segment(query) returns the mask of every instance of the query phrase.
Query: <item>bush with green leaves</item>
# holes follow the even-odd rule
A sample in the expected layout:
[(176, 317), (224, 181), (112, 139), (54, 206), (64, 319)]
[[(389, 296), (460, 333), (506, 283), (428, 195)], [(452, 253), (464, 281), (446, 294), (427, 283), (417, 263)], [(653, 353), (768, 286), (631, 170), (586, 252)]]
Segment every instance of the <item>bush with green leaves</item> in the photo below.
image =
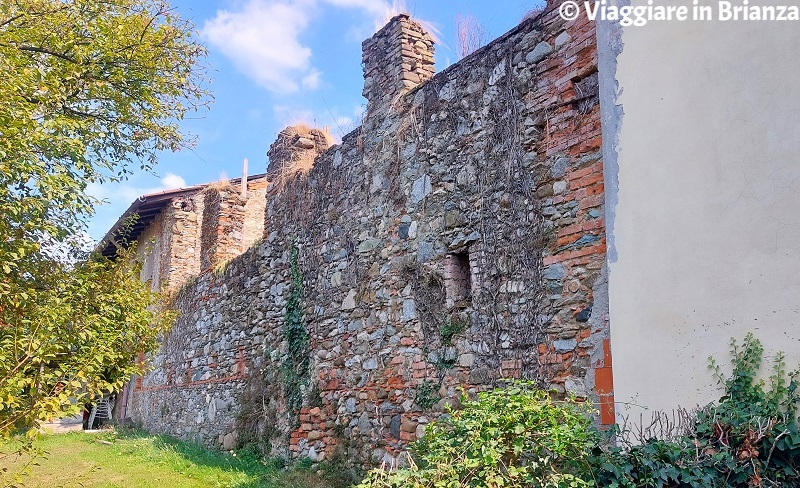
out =
[[(97, 203), (88, 186), (123, 181), (136, 168), (151, 170), (164, 150), (177, 150), (192, 145), (177, 123), (187, 114), (207, 106), (211, 99), (205, 89), (204, 47), (198, 41), (191, 23), (180, 18), (166, 0), (0, 0), (0, 157), (0, 398), (0, 436), (35, 427), (40, 420), (77, 410), (75, 402), (116, 389), (139, 368), (133, 361), (137, 353), (152, 349), (163, 326), (151, 326), (151, 306), (159, 299), (142, 285), (130, 265), (87, 259), (78, 244)], [(122, 244), (125, 234), (118, 234), (114, 240)]]
[[(160, 335), (167, 331), (176, 317), (176, 313), (163, 307), (162, 295), (151, 291), (150, 284), (139, 280), (140, 265), (135, 261), (135, 248), (120, 251), (120, 259), (113, 261), (98, 257), (73, 265), (54, 262), (41, 263), (48, 268), (37, 272), (36, 276), (48, 275), (48, 286), (15, 298), (13, 305), (0, 310), (0, 437), (27, 431), (32, 436), (41, 421), (80, 413), (85, 402), (120, 389), (133, 375), (142, 374), (147, 366), (134, 361), (138, 354), (152, 351), (157, 347)], [(39, 284), (31, 280), (30, 287), (35, 288)]]
[(671, 421), (661, 412), (661, 429), (618, 427), (600, 433), (591, 423), (589, 406), (575, 401), (556, 402), (546, 393), (522, 384), (479, 394), (476, 401), (463, 401), (463, 410), (453, 411), (429, 426), (425, 437), (412, 446), (411, 467), (392, 471), (372, 470), (359, 488), (418, 487), (557, 487), (666, 488), (779, 487), (800, 486), (800, 437), (798, 372), (787, 374), (783, 354), (778, 354), (773, 364), (772, 373), (766, 381), (758, 378), (764, 351), (759, 341), (748, 333), (741, 344), (731, 339), (732, 373), (727, 377), (713, 358), (709, 358), (714, 375), (725, 391), (720, 400), (694, 412), (679, 411), (680, 422)]
[(286, 304), (286, 309), (284, 317), (284, 335), (289, 348), (282, 365), (284, 392), (287, 405), (294, 418), (295, 423), (299, 422), (298, 416), (304, 401), (304, 394), (310, 382), (310, 369), (309, 338), (302, 306), (303, 279), (298, 260), (298, 247), (292, 242), (290, 258), (290, 273), (292, 280), (292, 286)]
[(597, 434), (591, 427), (591, 407), (585, 403), (573, 400), (554, 401), (548, 393), (522, 382), (514, 382), (507, 387), (479, 393), (475, 400), (462, 399), (463, 408), (457, 411), (451, 410), (437, 421), (428, 425), (425, 437), (414, 444), (412, 450), (411, 467), (388, 472), (378, 469), (370, 472), (359, 487), (364, 488), (393, 487), (448, 487), (471, 486), (506, 487), (590, 487), (587, 457), (598, 441)]
[[(596, 449), (592, 462), (598, 485), (613, 487), (704, 487), (799, 486), (800, 482), (800, 435), (798, 419), (799, 392), (796, 372), (787, 375), (783, 355), (777, 355), (768, 382), (757, 378), (764, 352), (759, 341), (751, 334), (747, 334), (741, 345), (731, 340), (732, 376), (725, 376), (713, 358), (709, 358), (715, 377), (724, 388), (725, 394), (720, 400), (699, 410), (686, 431), (668, 440), (640, 437), (634, 445), (619, 445)], [(623, 441), (626, 436), (615, 436)]]

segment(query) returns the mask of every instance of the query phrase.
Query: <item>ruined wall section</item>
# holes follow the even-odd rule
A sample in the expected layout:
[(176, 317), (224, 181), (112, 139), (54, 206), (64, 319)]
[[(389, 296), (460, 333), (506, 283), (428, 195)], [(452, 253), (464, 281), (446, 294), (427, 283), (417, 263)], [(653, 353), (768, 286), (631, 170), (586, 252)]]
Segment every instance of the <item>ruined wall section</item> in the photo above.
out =
[(266, 197), (267, 187), (269, 183), (265, 177), (248, 183), (248, 188), (244, 208), (243, 237), (242, 250), (247, 250), (262, 239), (264, 231), (264, 217), (266, 206)]
[(165, 214), (162, 211), (142, 233), (138, 239), (135, 258), (141, 262), (140, 279), (144, 282), (149, 282), (152, 290), (160, 290), (162, 283), (166, 283), (166, 278), (169, 266), (168, 251), (170, 237), (169, 232), (169, 218), (165, 218)]
[(203, 214), (203, 199), (199, 191), (177, 197), (167, 203), (160, 212), (142, 232), (137, 241), (136, 257), (142, 264), (140, 279), (151, 284), (152, 290), (165, 291), (175, 291), (192, 277), (198, 275), (200, 270), (200, 226)]
[[(602, 366), (603, 338), (607, 336), (607, 309), (594, 295), (603, 293), (602, 266), (605, 258), (599, 115), (593, 26), (585, 21), (564, 24), (553, 9), (517, 28), (418, 87), (406, 86), (385, 110), (371, 111), (361, 127), (319, 157), (310, 173), (279, 182), (268, 191), (264, 242), (231, 262), (221, 274), (207, 273), (183, 291), (178, 306), (183, 312), (151, 372), (133, 396), (137, 418), (149, 429), (212, 443), (232, 442), (236, 436), (266, 438), (273, 454), (306, 455), (318, 460), (343, 453), (351, 462), (391, 460), (450, 404), (457, 404), (460, 385), (472, 393), (493, 386), (499, 378), (522, 377), (595, 399), (594, 369)], [(292, 287), (289, 269), (292, 247), (297, 248), (302, 275), (304, 314), (308, 324), (310, 369), (302, 395), (306, 404), (298, 413), (288, 410), (282, 370), (291, 348), (283, 333), (286, 300)], [(394, 59), (396, 45), (388, 44), (369, 58), (376, 66)], [(407, 17), (397, 17), (377, 35), (412, 23)]]
[(374, 35), (362, 43), (362, 63), (365, 82), (362, 93), (368, 102), (367, 110), (369, 115), (386, 110), (399, 101), (399, 97), (409, 89), (415, 87), (431, 78), (435, 72), (434, 59), (434, 42), (431, 36), (417, 23), (411, 20), (407, 14), (400, 14), (392, 19)]
[(243, 250), (245, 210), (246, 200), (241, 198), (241, 192), (227, 181), (208, 186), (203, 192), (203, 199), (204, 214), (202, 222), (201, 239), (201, 270), (208, 270), (224, 264), (234, 257), (240, 255)]
[(165, 254), (168, 258), (169, 262), (166, 268), (165, 283), (168, 291), (175, 291), (193, 277), (198, 275), (200, 271), (200, 240), (201, 226), (203, 219), (203, 198), (200, 191), (192, 194), (181, 196), (171, 200), (163, 212), (166, 217), (166, 228), (168, 235), (168, 245)]
[(308, 127), (304, 125), (288, 126), (280, 132), (275, 141), (271, 144), (267, 153), (269, 161), (266, 174), (269, 179), (275, 181), (300, 174), (307, 174), (313, 166), (316, 157), (332, 145), (332, 138), (326, 126), (323, 130)]

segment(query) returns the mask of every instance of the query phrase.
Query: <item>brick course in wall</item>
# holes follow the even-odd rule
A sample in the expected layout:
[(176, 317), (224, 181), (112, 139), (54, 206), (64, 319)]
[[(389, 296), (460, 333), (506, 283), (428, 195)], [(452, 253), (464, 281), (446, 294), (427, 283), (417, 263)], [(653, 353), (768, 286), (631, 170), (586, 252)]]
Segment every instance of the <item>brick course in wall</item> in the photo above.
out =
[[(603, 213), (603, 187), (594, 27), (589, 21), (562, 22), (553, 1), (541, 16), (531, 19), (441, 73), (431, 76), (432, 43), (412, 19), (399, 15), (365, 44), (365, 94), (372, 105), (361, 127), (318, 156), (311, 172), (274, 181), (267, 190), (263, 240), (214, 273), (206, 271), (180, 291), (174, 304), (182, 313), (160, 351), (151, 358), (154, 366), (129, 397), (128, 413), (149, 429), (228, 448), (247, 433), (267, 438), (273, 454), (319, 460), (338, 454), (365, 464), (394, 460), (449, 405), (457, 405), (461, 387), (471, 394), (495, 385), (502, 378), (525, 378), (599, 402), (602, 422), (613, 423), (613, 391), (610, 380)], [(292, 246), (297, 247), (303, 280), (303, 307), (309, 335), (310, 374), (302, 392), (306, 405), (296, 413), (287, 408), (282, 369), (289, 347), (283, 333), (286, 300), (292, 287), (289, 266)], [(218, 201), (206, 195), (202, 239), (219, 239), (224, 219)], [(247, 217), (231, 212), (227, 226)]]

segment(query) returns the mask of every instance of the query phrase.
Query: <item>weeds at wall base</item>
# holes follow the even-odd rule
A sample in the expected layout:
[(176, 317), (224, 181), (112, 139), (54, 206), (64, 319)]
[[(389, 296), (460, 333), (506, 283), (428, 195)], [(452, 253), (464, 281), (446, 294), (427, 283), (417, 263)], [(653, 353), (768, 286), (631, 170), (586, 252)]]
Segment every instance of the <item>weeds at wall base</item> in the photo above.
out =
[(617, 426), (608, 432), (597, 431), (589, 419), (590, 412), (572, 402), (555, 402), (544, 392), (519, 383), (512, 383), (506, 388), (480, 393), (476, 401), (464, 400), (464, 408), (430, 424), (423, 439), (412, 445), (411, 468), (371, 471), (358, 488), (466, 486), (563, 487), (665, 488), (680, 487), (700, 488), (790, 487), (800, 485), (800, 438), (798, 372), (786, 373), (783, 356), (779, 354), (766, 381), (757, 378), (764, 352), (760, 342), (749, 333), (741, 343), (731, 340), (732, 372), (728, 377), (711, 357), (710, 366), (724, 393), (720, 400), (684, 417), (685, 422), (663, 424), (669, 427), (657, 432), (650, 427)]

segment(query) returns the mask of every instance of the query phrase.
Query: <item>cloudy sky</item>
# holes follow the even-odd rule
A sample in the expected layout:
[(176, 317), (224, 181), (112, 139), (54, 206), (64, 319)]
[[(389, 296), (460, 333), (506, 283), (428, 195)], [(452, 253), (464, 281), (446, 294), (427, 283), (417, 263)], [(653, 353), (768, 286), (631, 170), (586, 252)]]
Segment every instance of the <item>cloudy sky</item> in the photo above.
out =
[(281, 129), (292, 123), (303, 122), (317, 126), (328, 125), (337, 139), (357, 127), (366, 102), (362, 97), (361, 42), (381, 26), (388, 12), (399, 8), (424, 21), (437, 30), (436, 61), (438, 71), (457, 61), (455, 26), (457, 17), (473, 17), (482, 25), (488, 39), (493, 39), (515, 26), (525, 14), (543, 4), (543, 0), (452, 1), (438, 0), (406, 0), (401, 6), (382, 0), (172, 0), (180, 15), (193, 20), (199, 37), (209, 50), (211, 87), (215, 100), (209, 111), (182, 123), (183, 128), (198, 139), (195, 149), (163, 154), (154, 174), (138, 172), (124, 183), (90, 187), (90, 192), (105, 201), (89, 224), (89, 235), (99, 240), (136, 197), (148, 193), (240, 176), (243, 158), (249, 158), (250, 175), (264, 172), (267, 164), (266, 151)]

